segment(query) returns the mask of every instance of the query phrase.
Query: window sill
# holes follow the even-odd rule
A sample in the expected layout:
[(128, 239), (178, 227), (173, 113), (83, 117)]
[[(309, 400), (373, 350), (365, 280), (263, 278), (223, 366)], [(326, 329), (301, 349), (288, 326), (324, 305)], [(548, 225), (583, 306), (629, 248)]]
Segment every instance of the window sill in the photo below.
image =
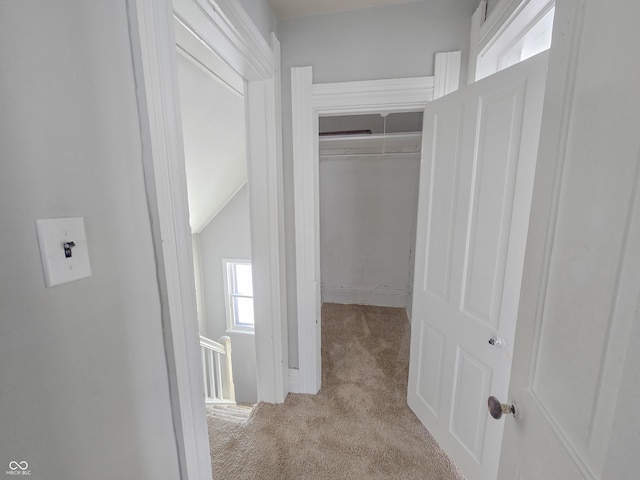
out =
[(255, 334), (255, 330), (234, 329), (227, 329), (226, 328), (225, 333), (237, 334), (246, 335), (253, 335)]

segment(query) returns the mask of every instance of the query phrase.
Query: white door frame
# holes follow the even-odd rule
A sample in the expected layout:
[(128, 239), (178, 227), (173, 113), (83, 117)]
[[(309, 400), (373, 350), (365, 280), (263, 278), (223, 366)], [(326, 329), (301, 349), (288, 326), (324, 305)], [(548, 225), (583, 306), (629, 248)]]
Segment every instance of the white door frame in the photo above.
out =
[(136, 81), (143, 149), (143, 162), (157, 266), (172, 412), (182, 479), (211, 479), (211, 467), (199, 349), (195, 292), (179, 100), (177, 92), (176, 46), (173, 30), (173, 15), (247, 80), (247, 99), (248, 169), (256, 318), (256, 341), (258, 400), (282, 402), (286, 393), (287, 346), (282, 263), (280, 256), (283, 251), (281, 230), (282, 196), (281, 144), (277, 139), (279, 114), (276, 102), (279, 68), (277, 39), (272, 35), (273, 49), (267, 43), (237, 0), (159, 0), (134, 0), (128, 3), (129, 23)]
[(315, 394), (320, 390), (321, 382), (320, 335), (321, 281), (320, 277), (319, 226), (319, 171), (318, 120), (319, 116), (422, 111), (428, 102), (456, 89), (459, 82), (460, 52), (436, 53), (435, 76), (425, 77), (318, 84), (312, 83), (312, 66), (291, 68), (295, 223), (297, 306), (299, 365), (299, 393)]

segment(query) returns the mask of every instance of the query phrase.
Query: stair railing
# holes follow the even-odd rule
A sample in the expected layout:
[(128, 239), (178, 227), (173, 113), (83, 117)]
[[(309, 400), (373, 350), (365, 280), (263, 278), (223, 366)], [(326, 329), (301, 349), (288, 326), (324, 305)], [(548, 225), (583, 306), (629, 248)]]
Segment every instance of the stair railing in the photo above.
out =
[(201, 356), (205, 398), (205, 403), (230, 404), (235, 404), (235, 390), (233, 378), (231, 352), (231, 339), (227, 336), (221, 337), (219, 343), (202, 336), (200, 336)]

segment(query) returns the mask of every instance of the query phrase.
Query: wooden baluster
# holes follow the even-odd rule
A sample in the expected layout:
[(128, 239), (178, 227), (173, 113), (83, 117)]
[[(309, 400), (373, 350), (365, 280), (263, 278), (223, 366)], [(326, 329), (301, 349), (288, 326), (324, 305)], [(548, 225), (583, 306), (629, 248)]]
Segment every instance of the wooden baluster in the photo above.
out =
[(209, 349), (208, 350), (208, 366), (210, 374), (210, 384), (211, 398), (218, 399), (220, 398), (217, 390), (215, 384), (216, 380), (215, 376), (214, 355), (215, 352)]
[(226, 371), (226, 380), (228, 391), (229, 399), (235, 403), (235, 389), (233, 377), (232, 360), (232, 356), (231, 339), (227, 336), (223, 336), (220, 343), (224, 345), (225, 349)]
[(209, 386), (207, 370), (206, 358), (207, 354), (207, 349), (201, 345), (201, 351), (202, 367), (203, 377), (204, 395), (206, 399), (210, 397), (209, 392)]

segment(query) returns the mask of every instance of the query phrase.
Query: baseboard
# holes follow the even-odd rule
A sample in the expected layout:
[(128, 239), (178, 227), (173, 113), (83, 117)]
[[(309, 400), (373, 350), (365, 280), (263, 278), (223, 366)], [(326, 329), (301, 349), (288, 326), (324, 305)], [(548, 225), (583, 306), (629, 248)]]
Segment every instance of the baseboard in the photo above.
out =
[(397, 290), (363, 290), (336, 288), (322, 288), (322, 303), (354, 304), (404, 308), (407, 307), (409, 295), (407, 291)]
[(288, 373), (288, 389), (290, 393), (300, 393), (299, 369), (289, 368)]

